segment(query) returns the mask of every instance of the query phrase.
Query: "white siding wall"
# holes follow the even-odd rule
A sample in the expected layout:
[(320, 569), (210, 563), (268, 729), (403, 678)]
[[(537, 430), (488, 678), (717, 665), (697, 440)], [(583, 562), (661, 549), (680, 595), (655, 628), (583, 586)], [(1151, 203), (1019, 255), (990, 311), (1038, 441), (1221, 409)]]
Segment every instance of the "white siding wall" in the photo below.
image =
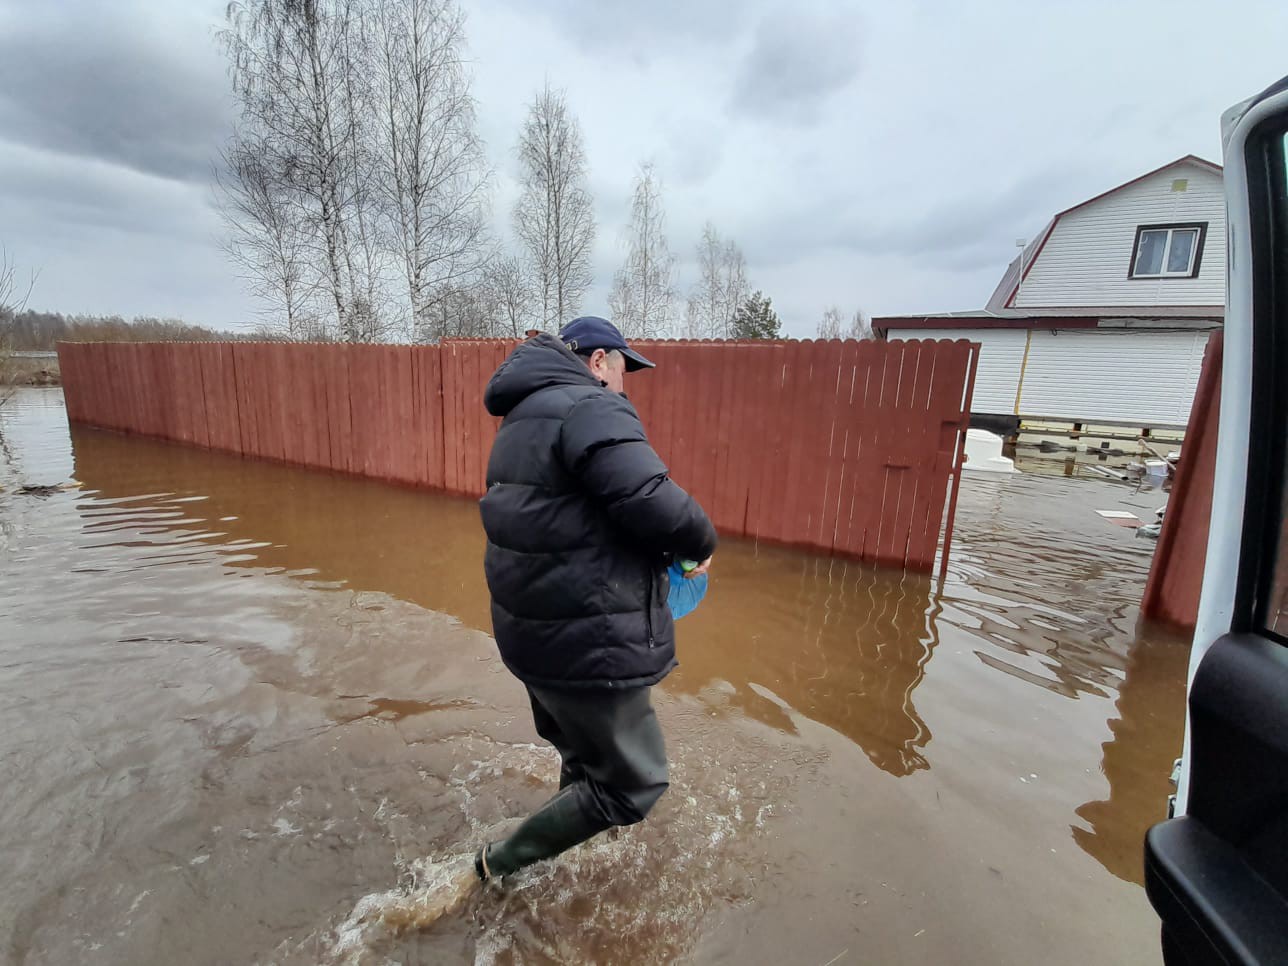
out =
[[(1155, 305), (1223, 305), (1225, 300), (1226, 237), (1223, 187), (1221, 175), (1190, 163), (1170, 167), (1060, 218), (1013, 301), (1014, 308)], [(1138, 225), (1178, 222), (1208, 221), (1199, 275), (1192, 279), (1131, 279), (1127, 277)], [(1188, 179), (1188, 191), (1172, 192), (1172, 181), (1181, 178)]]
[(1023, 360), (1026, 334), (1022, 329), (939, 329), (905, 330), (889, 329), (887, 337), (892, 340), (927, 339), (964, 339), (981, 344), (971, 411), (979, 413), (1014, 414), (1021, 365)]
[(1186, 424), (1196, 388), (1208, 333), (1195, 333), (1095, 330), (1034, 330), (1020, 400), (1021, 416), (1089, 422), (1120, 422), (1138, 426)]

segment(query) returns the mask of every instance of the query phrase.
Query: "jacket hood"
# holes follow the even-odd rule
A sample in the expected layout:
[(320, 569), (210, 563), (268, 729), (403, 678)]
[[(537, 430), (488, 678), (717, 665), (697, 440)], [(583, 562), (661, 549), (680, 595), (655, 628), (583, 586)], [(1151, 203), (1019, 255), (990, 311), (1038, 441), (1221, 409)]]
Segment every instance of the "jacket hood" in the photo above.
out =
[(484, 403), (489, 413), (495, 416), (504, 417), (528, 396), (542, 389), (565, 385), (598, 387), (604, 384), (590, 372), (586, 364), (576, 356), (555, 335), (541, 334), (519, 345), (499, 367), (488, 382), (484, 395)]

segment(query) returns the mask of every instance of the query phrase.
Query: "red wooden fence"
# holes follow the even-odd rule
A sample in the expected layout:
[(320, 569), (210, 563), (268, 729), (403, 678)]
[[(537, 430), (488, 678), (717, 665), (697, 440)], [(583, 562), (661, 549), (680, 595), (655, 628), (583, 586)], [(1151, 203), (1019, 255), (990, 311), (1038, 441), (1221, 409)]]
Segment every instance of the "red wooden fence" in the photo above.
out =
[(1192, 629), (1196, 623), (1203, 576), (1212, 503), (1215, 468), (1223, 351), (1223, 333), (1217, 331), (1209, 339), (1182, 447), (1182, 456), (1169, 500), (1142, 601), (1142, 615)]
[[(947, 552), (978, 348), (969, 342), (805, 341), (801, 342), (641, 343), (658, 370), (630, 377), (627, 388), (659, 453), (724, 533), (799, 545), (920, 570), (931, 570), (942, 531)], [(487, 459), (498, 422), (482, 408), (482, 388), (513, 345), (495, 341), (448, 341), (439, 346), (175, 343), (159, 344), (64, 343), (58, 347), (69, 416), (74, 421), (275, 460), (471, 495), (484, 492)]]

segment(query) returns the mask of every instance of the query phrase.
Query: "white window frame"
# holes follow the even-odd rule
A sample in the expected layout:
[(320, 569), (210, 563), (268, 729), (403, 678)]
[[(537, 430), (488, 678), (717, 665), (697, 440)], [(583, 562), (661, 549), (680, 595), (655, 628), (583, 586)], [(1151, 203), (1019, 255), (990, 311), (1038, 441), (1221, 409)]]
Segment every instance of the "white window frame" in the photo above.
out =
[[(1206, 234), (1207, 223), (1184, 223), (1182, 224), (1167, 224), (1141, 225), (1137, 227), (1128, 274), (1128, 279), (1151, 279), (1192, 278), (1197, 276)], [(1163, 270), (1157, 273), (1143, 273), (1137, 271), (1144, 235), (1149, 232), (1166, 232), (1167, 236), (1162, 254), (1161, 263)], [(1171, 247), (1176, 233), (1181, 231), (1192, 232), (1196, 235), (1186, 267), (1183, 271), (1167, 271), (1166, 267), (1169, 260)]]

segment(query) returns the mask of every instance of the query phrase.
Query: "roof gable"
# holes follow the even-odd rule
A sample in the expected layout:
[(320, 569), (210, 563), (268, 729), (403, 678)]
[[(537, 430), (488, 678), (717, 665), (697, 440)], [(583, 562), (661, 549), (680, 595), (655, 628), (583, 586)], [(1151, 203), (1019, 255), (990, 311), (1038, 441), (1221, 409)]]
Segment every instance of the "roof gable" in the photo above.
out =
[(987, 310), (996, 311), (1010, 307), (1021, 281), (1020, 266), (1024, 265), (1025, 278), (1040, 254), (1043, 247), (1061, 218), (1073, 212), (1094, 204), (1138, 183), (1175, 167), (1189, 165), (1219, 176), (1223, 174), (1222, 166), (1190, 154), (1158, 167), (1109, 189), (1091, 198), (1058, 212), (1008, 266), (986, 305)]

